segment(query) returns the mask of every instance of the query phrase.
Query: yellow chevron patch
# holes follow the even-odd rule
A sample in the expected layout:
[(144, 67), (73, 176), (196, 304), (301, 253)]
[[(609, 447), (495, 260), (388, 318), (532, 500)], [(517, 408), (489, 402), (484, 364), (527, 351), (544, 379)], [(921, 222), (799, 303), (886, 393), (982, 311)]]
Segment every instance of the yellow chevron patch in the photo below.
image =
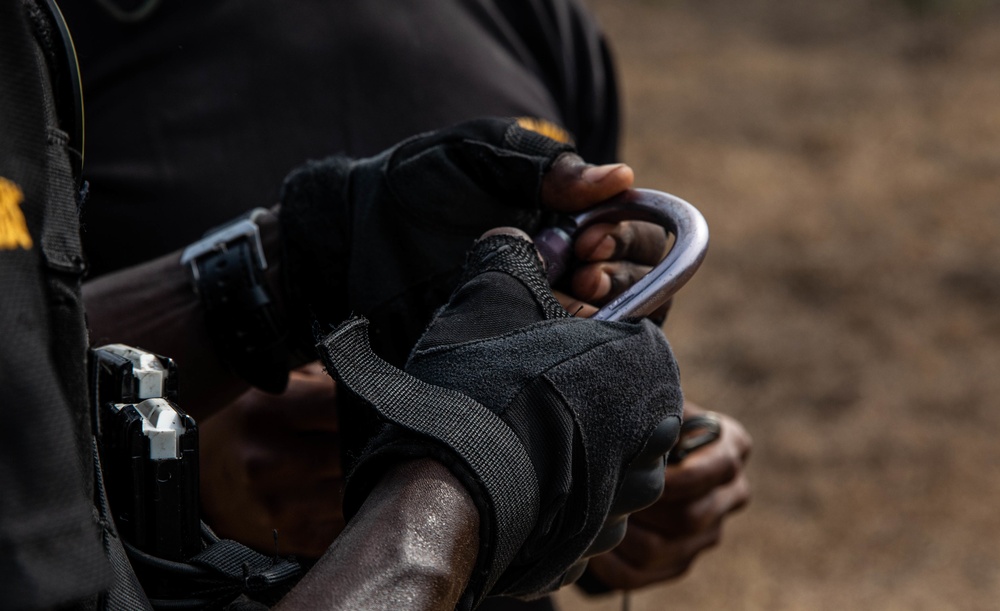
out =
[(16, 248), (30, 249), (33, 245), (20, 205), (23, 201), (23, 193), (17, 184), (0, 176), (0, 250), (12, 250)]
[(518, 117), (516, 120), (518, 125), (523, 128), (540, 134), (558, 142), (566, 144), (573, 144), (573, 139), (569, 132), (561, 127), (543, 119), (528, 117)]

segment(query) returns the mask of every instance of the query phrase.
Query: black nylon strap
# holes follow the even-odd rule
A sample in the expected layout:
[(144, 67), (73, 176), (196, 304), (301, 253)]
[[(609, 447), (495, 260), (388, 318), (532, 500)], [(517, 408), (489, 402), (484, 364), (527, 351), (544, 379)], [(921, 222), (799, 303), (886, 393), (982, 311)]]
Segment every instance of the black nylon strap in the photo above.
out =
[(298, 563), (280, 558), (270, 558), (235, 541), (225, 539), (216, 542), (189, 560), (190, 564), (203, 567), (226, 576), (238, 583), (243, 581), (243, 592), (253, 592), (265, 590), (287, 582), (301, 574), (302, 570)]
[(539, 509), (539, 492), (536, 474), (525, 449), (509, 426), (490, 410), (463, 394), (425, 383), (386, 362), (373, 353), (369, 343), (367, 319), (357, 317), (344, 322), (317, 345), (320, 358), (341, 384), (368, 403), (385, 419), (419, 434), (432, 438), (455, 452), (476, 476), (489, 500), (495, 533), (484, 592), (489, 590), (514, 557), (536, 522)]
[(186, 562), (171, 561), (146, 554), (123, 540), (123, 545), (132, 564), (148, 579), (164, 587), (158, 598), (150, 598), (151, 607), (159, 611), (169, 609), (219, 609), (245, 594), (274, 603), (287, 593), (302, 574), (301, 566), (292, 559), (265, 556), (231, 540), (216, 540), (203, 551)]
[(215, 344), (235, 373), (255, 386), (269, 392), (281, 392), (286, 386), (288, 369), (283, 331), (284, 327), (279, 318), (263, 272), (254, 261), (255, 254), (249, 240), (244, 239), (227, 244), (226, 248), (214, 251), (193, 261), (198, 268), (197, 290), (204, 306), (207, 325)]

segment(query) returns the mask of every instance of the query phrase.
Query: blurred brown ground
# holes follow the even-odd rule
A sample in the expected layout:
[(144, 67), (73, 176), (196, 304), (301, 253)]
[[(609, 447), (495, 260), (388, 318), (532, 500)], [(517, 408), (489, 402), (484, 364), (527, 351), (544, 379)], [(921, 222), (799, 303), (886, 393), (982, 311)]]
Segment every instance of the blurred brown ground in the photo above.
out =
[[(682, 293), (666, 327), (682, 366), (687, 396), (741, 419), (755, 438), (752, 505), (728, 523), (722, 545), (701, 558), (683, 581), (632, 595), (632, 611), (659, 609), (1000, 609), (1000, 316), (1000, 5), (982, 0), (939, 0), (937, 9), (917, 16), (900, 0), (812, 2), (769, 0), (591, 0), (617, 51), (626, 102), (625, 159), (635, 166), (640, 185), (674, 192), (700, 207), (710, 223), (713, 244), (703, 270)], [(620, 596), (590, 602), (564, 592), (562, 609), (605, 610), (622, 608)]]

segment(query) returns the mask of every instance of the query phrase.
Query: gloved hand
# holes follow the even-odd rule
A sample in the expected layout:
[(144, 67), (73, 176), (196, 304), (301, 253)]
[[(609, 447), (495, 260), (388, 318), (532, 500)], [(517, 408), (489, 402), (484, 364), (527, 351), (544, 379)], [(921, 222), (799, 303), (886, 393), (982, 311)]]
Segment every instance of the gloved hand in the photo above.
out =
[(533, 232), (541, 220), (542, 178), (557, 157), (574, 148), (521, 127), (515, 119), (479, 119), (412, 138), (376, 156), (358, 161), (339, 156), (305, 164), (287, 178), (282, 190), (280, 214), (290, 306), (303, 305), (307, 310), (292, 314), (292, 321), (306, 321), (299, 328), (297, 345), (313, 345), (309, 326), (315, 318), (326, 323), (339, 323), (353, 312), (365, 315), (370, 320), (372, 341), (379, 354), (400, 365), (438, 306), (446, 300), (461, 273), (462, 258), (477, 237), (489, 228), (511, 225)]
[(487, 594), (531, 596), (555, 589), (583, 570), (579, 559), (611, 549), (624, 535), (624, 516), (654, 502), (662, 490), (664, 457), (679, 432), (682, 401), (676, 364), (662, 332), (650, 323), (599, 322), (570, 317), (552, 295), (531, 242), (508, 234), (481, 239), (470, 252), (462, 281), (414, 348), (404, 373), (371, 354), (364, 319), (351, 319), (322, 340), (316, 349), (343, 392), (371, 406), (389, 421), (368, 445), (349, 477), (345, 497), (345, 515), (355, 513), (385, 468), (402, 460), (430, 456), (449, 466), (469, 490), (479, 509), (481, 526), (479, 559), (461, 606), (470, 607)]
[[(664, 493), (656, 503), (630, 517), (627, 535), (621, 544), (610, 552), (593, 558), (589, 565), (588, 583), (583, 587), (593, 592), (611, 589), (636, 589), (679, 577), (685, 573), (701, 553), (718, 544), (725, 522), (750, 501), (750, 485), (746, 470), (752, 443), (750, 436), (737, 420), (721, 414), (716, 414), (721, 424), (721, 435), (717, 441), (696, 450), (680, 463), (667, 466)], [(687, 401), (684, 416), (689, 419), (705, 412)]]

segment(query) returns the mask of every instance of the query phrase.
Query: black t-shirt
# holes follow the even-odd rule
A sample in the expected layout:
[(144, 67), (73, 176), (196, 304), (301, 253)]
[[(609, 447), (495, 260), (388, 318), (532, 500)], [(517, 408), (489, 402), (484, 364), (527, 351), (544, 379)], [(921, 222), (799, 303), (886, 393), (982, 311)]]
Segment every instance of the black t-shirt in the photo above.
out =
[(85, 174), (93, 186), (85, 214), (85, 244), (94, 276), (152, 258), (193, 241), (209, 229), (253, 207), (274, 204), (282, 178), (302, 161), (341, 152), (356, 157), (374, 154), (411, 135), (484, 115), (537, 117), (569, 130), (584, 157), (593, 162), (609, 162), (616, 156), (618, 113), (614, 77), (604, 40), (588, 14), (573, 0), (366, 0), (329, 2), (248, 0), (240, 1), (205, 0), (191, 3), (163, 2), (146, 20), (121, 24), (93, 2), (68, 3), (64, 10), (76, 40), (86, 95), (88, 145)]

